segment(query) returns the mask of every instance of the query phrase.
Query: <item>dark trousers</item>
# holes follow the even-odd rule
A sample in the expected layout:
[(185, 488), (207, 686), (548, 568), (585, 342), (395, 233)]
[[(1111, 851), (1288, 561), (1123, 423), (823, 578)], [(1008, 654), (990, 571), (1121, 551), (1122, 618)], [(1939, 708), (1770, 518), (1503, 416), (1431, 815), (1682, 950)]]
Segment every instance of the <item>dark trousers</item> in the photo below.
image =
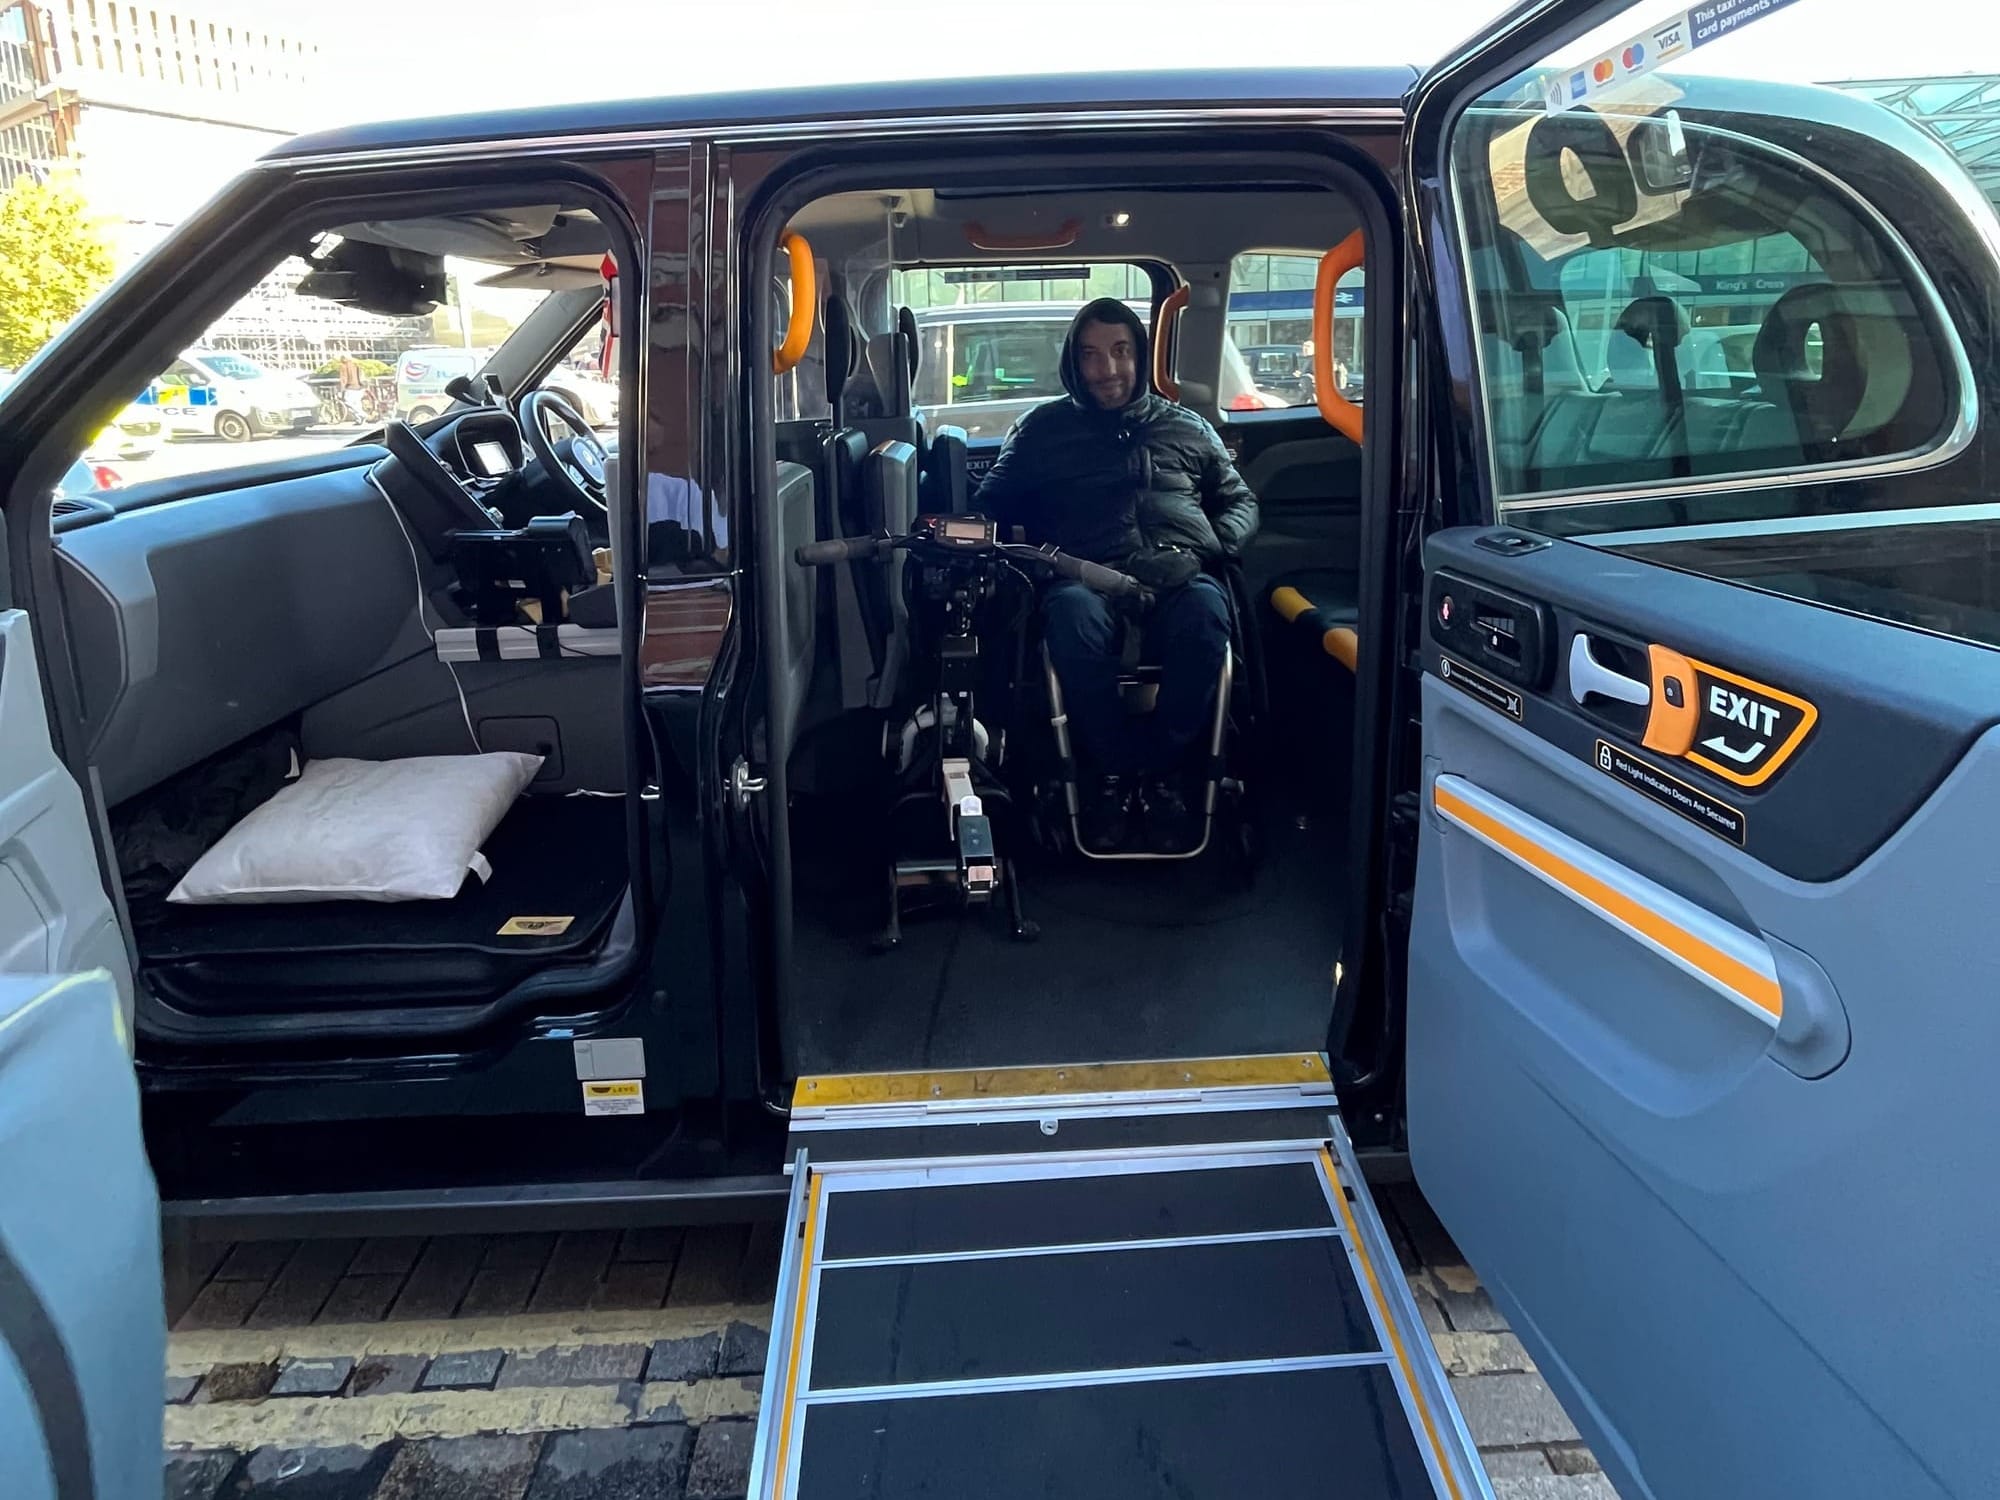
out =
[(1179, 767), (1190, 745), (1207, 730), (1214, 694), (1229, 645), (1229, 606), (1222, 584), (1205, 575), (1159, 598), (1143, 618), (1145, 654), (1161, 668), (1157, 704), (1151, 715), (1127, 715), (1116, 684), (1121, 665), (1116, 614), (1107, 599), (1080, 583), (1064, 581), (1048, 589), (1043, 598), (1044, 639), (1063, 692), (1073, 746), (1085, 770), (1103, 773), (1154, 773)]

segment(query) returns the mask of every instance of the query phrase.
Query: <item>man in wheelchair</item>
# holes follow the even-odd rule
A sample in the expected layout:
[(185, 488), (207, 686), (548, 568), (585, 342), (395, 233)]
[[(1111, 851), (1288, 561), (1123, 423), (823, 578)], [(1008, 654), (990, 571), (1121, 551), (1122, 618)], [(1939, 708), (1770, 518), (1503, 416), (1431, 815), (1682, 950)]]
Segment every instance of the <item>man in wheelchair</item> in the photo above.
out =
[(1067, 394), (1026, 412), (1016, 423), (980, 489), (975, 507), (1007, 529), (1020, 527), (1030, 541), (1121, 570), (1145, 584), (1151, 599), (1141, 621), (1145, 654), (1159, 666), (1158, 697), (1151, 715), (1127, 716), (1119, 695), (1121, 621), (1112, 602), (1079, 582), (1057, 581), (1041, 596), (1044, 636), (1086, 775), (1078, 818), (1080, 838), (1090, 853), (1119, 853), (1140, 843), (1161, 854), (1190, 848), (1197, 832), (1188, 799), (1188, 750), (1204, 728), (1230, 642), (1230, 600), (1214, 568), (1239, 554), (1256, 532), (1259, 507), (1212, 426), (1199, 415), (1151, 390), (1147, 328), (1126, 303), (1106, 297), (1081, 308), (1063, 344), (1061, 374)]

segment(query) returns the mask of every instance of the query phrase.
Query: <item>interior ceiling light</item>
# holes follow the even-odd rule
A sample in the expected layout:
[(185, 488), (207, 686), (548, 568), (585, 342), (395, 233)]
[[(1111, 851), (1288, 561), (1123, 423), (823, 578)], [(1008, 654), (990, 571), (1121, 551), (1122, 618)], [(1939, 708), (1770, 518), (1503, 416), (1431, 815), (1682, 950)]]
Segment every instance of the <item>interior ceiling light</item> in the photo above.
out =
[(1115, 211), (1106, 216), (1106, 223), (1109, 227), (1120, 228), (1128, 226), (1131, 221), (1132, 215), (1126, 211)]

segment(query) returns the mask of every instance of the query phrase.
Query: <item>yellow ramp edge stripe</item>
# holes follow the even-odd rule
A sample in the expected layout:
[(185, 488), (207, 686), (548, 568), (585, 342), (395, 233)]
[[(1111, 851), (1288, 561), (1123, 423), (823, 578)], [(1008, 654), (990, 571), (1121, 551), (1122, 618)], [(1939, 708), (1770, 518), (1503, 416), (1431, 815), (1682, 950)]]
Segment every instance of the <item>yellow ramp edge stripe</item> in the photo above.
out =
[(1342, 1220), (1347, 1237), (1362, 1265), (1370, 1293), (1390, 1340), (1393, 1352), (1402, 1369), (1426, 1437), (1436, 1457), (1438, 1467), (1453, 1500), (1463, 1500), (1462, 1492), (1400, 1332), (1393, 1310), (1384, 1293), (1372, 1259), (1362, 1238), (1330, 1150), (1322, 1146), (1319, 1156)]
[(1319, 1055), (1294, 1053), (1175, 1061), (1127, 1062), (800, 1077), (795, 1086), (793, 1108), (842, 1107), (924, 1102), (996, 1100), (1122, 1093), (1146, 1093), (1331, 1084), (1324, 1061)]

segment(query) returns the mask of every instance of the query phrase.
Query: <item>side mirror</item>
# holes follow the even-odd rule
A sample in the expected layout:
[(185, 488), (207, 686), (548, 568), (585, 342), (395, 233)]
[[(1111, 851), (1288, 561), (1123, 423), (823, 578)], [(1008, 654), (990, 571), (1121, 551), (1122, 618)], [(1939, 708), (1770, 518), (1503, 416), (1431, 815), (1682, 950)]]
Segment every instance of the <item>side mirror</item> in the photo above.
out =
[(1685, 130), (1677, 111), (1669, 109), (1664, 115), (1640, 120), (1630, 131), (1626, 144), (1627, 156), (1636, 184), (1647, 196), (1662, 196), (1687, 190), (1693, 182), (1694, 171)]

